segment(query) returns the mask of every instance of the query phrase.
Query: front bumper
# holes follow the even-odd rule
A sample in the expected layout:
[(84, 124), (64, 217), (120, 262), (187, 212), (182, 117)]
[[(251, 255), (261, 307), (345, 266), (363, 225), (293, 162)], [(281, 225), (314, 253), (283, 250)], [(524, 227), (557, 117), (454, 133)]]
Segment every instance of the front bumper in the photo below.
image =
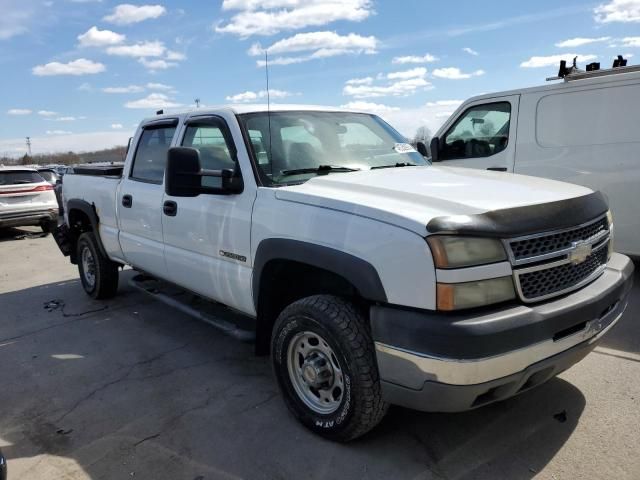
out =
[(592, 350), (606, 333), (621, 317), (627, 305), (627, 297), (633, 282), (633, 263), (623, 255), (613, 254), (604, 273), (597, 279), (580, 290), (555, 300), (535, 305), (516, 305), (485, 311), (449, 314), (376, 306), (371, 309), (371, 322), (384, 398), (391, 403), (426, 411), (463, 411), (512, 396), (542, 383), (578, 362)]
[(18, 212), (4, 213), (0, 214), (0, 228), (28, 226), (38, 226), (44, 223), (49, 223), (56, 224), (58, 219), (58, 211), (53, 209), (51, 210), (43, 210)]

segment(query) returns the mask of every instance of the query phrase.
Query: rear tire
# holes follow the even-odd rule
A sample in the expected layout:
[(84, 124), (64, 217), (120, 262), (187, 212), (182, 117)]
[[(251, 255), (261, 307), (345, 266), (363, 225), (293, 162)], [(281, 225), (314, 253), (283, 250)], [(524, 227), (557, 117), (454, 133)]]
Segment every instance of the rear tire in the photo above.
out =
[(119, 274), (118, 270), (119, 265), (112, 261), (102, 254), (98, 246), (95, 235), (91, 232), (86, 232), (80, 235), (77, 244), (77, 252), (78, 266), (81, 282), (86, 293), (91, 297), (95, 299), (105, 299), (113, 297), (117, 293)]
[(274, 371), (287, 406), (303, 425), (318, 434), (332, 440), (349, 441), (365, 434), (380, 422), (386, 413), (388, 406), (382, 399), (380, 383), (372, 338), (364, 317), (351, 302), (331, 295), (316, 295), (299, 300), (287, 307), (279, 316), (274, 327), (271, 344), (271, 354)]

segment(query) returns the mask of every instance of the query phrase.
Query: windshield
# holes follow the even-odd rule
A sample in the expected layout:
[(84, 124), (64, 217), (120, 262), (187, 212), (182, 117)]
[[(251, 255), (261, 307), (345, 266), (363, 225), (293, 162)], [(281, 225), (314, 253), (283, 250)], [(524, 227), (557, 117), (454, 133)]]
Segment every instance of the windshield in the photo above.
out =
[(265, 112), (240, 115), (240, 120), (247, 132), (260, 175), (264, 182), (272, 186), (303, 182), (317, 175), (375, 168), (414, 165), (428, 165), (427, 161), (408, 143), (406, 139), (377, 116), (357, 113), (292, 111), (294, 112), (273, 112), (269, 115)]

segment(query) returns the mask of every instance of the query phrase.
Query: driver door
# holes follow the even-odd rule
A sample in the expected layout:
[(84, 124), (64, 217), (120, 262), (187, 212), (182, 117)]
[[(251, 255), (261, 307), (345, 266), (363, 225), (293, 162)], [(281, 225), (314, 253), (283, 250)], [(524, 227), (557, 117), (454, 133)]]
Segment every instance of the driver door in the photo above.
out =
[(449, 166), (456, 166), (501, 171), (513, 172), (515, 160), (517, 123), (519, 102), (519, 95), (485, 99), (470, 104), (456, 117), (449, 120), (449, 124), (440, 140), (439, 161)]

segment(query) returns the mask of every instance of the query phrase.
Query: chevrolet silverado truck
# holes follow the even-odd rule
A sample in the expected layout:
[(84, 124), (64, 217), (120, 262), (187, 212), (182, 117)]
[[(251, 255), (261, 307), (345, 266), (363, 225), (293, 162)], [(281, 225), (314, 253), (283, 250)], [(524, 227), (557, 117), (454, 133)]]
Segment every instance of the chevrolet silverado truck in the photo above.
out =
[(364, 434), (381, 421), (390, 403), (425, 411), (450, 412), (465, 411), (513, 396), (544, 383), (586, 356), (623, 315), (632, 281), (633, 263), (623, 255), (612, 252), (613, 221), (604, 196), (585, 187), (520, 175), (432, 165), (397, 132), (376, 115), (316, 107), (290, 106), (239, 106), (158, 116), (142, 121), (131, 143), (124, 167), (77, 168), (63, 180), (64, 221), (54, 235), (62, 250), (78, 267), (82, 285), (89, 296), (102, 300), (117, 294), (119, 269), (124, 265), (198, 295), (250, 321), (258, 354), (269, 354), (287, 408), (308, 428), (328, 438), (345, 442)]

